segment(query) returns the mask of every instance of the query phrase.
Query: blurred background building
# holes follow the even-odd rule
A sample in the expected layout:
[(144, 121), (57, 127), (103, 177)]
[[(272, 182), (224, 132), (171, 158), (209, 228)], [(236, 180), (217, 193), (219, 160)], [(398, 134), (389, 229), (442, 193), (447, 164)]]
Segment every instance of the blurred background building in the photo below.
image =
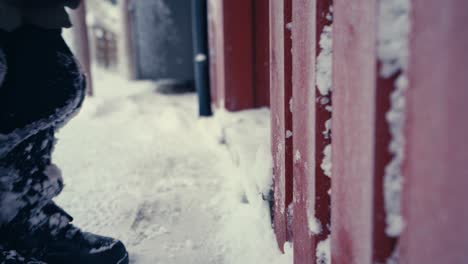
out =
[(92, 60), (99, 67), (125, 75), (130, 79), (165, 80), (193, 85), (194, 75), (193, 65), (192, 24), (191, 2), (183, 0), (170, 0), (142, 1), (120, 0), (88, 0), (86, 8), (86, 17)]

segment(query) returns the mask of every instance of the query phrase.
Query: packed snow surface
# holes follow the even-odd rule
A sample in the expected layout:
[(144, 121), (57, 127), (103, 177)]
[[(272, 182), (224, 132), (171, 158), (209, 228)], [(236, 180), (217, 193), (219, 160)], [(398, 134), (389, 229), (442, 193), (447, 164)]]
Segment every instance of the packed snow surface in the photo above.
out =
[(61, 130), (54, 158), (63, 173), (66, 186), (64, 192), (56, 201), (75, 217), (75, 224), (88, 231), (119, 238), (126, 244), (130, 252), (131, 264), (221, 264), (226, 263), (245, 264), (281, 264), (292, 263), (292, 253), (289, 247), (285, 256), (278, 251), (271, 225), (269, 207), (264, 198), (270, 191), (272, 180), (268, 109), (249, 111), (235, 114), (219, 112), (215, 118), (198, 119), (195, 95), (168, 96), (154, 93), (154, 83), (142, 82), (132, 83), (104, 73), (99, 72), (95, 77), (95, 97), (87, 99), (80, 114)]

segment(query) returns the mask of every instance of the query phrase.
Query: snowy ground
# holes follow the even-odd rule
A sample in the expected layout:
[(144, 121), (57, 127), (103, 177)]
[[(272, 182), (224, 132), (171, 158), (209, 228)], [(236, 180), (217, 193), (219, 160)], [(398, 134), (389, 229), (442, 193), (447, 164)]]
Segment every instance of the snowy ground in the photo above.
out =
[(219, 113), (215, 119), (197, 119), (196, 95), (168, 96), (154, 93), (154, 83), (131, 83), (100, 72), (96, 79), (96, 97), (88, 99), (81, 113), (59, 133), (59, 139), (54, 156), (55, 162), (62, 168), (66, 185), (65, 191), (56, 201), (75, 217), (75, 224), (89, 231), (120, 238), (126, 243), (131, 255), (131, 263), (144, 264), (230, 263), (237, 264), (281, 264), (292, 263), (291, 251), (282, 256), (277, 249), (270, 223), (268, 206), (262, 199), (262, 193), (266, 193), (271, 182), (271, 162), (269, 153), (268, 110), (249, 111), (237, 114)]

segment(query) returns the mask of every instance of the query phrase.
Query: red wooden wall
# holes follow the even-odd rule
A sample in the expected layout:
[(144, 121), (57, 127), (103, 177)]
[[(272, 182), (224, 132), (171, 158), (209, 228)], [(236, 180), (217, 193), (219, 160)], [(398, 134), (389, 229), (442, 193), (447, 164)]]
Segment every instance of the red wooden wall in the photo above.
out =
[[(468, 182), (468, 144), (464, 137), (468, 131), (468, 124), (463, 118), (468, 112), (468, 91), (466, 87), (468, 72), (468, 32), (463, 27), (468, 21), (468, 1), (452, 0), (447, 2), (411, 0), (410, 62), (407, 74), (409, 81), (408, 91), (405, 97), (407, 106), (404, 135), (406, 143), (405, 157), (403, 161), (403, 191), (401, 203), (406, 224), (400, 236), (390, 237), (386, 232), (386, 221), (384, 180), (387, 166), (395, 156), (388, 150), (392, 140), (387, 116), (391, 106), (391, 98), (399, 72), (387, 77), (382, 77), (378, 51), (379, 17), (379, 0), (335, 0), (333, 18), (333, 109), (332, 134), (333, 164), (331, 200), (327, 192), (331, 182), (319, 167), (323, 157), (323, 149), (331, 140), (323, 137), (324, 123), (330, 116), (320, 102), (323, 96), (314, 89), (317, 57), (320, 52), (320, 35), (328, 21), (323, 19), (332, 1), (318, 1), (292, 0), (292, 117), (286, 111), (288, 87), (286, 82), (289, 69), (286, 60), (290, 49), (286, 46), (285, 27), (288, 1), (272, 1), (270, 22), (271, 50), (271, 78), (273, 146), (275, 161), (275, 192), (276, 197), (275, 230), (281, 247), (286, 239), (294, 242), (294, 263), (316, 263), (316, 246), (331, 233), (332, 263), (386, 263), (393, 255), (398, 263), (468, 263), (468, 229), (465, 224), (468, 219), (467, 193), (464, 189)], [(292, 118), (293, 122), (293, 157), (287, 157), (289, 148), (277, 148), (286, 143), (284, 131)], [(293, 230), (287, 229), (284, 207), (288, 205), (287, 197), (294, 197)], [(315, 215), (322, 227), (318, 235), (309, 228), (310, 222)], [(293, 163), (293, 190), (291, 195), (287, 182), (291, 182), (289, 163)], [(331, 231), (329, 228), (331, 207)]]
[(466, 137), (468, 133), (468, 84), (468, 32), (466, 28), (468, 21), (468, 2), (464, 0), (449, 0), (441, 2), (434, 0), (413, 0), (413, 31), (410, 49), (409, 81), (410, 85), (407, 94), (407, 149), (406, 156), (408, 161), (404, 169), (405, 180), (404, 189), (404, 215), (407, 225), (401, 239), (401, 263), (446, 263), (461, 264), (468, 263), (468, 194), (468, 145)]
[[(387, 233), (385, 190), (386, 169), (395, 156), (389, 147), (395, 138), (388, 120), (397, 79), (402, 73), (401, 69), (383, 77), (381, 72), (385, 64), (379, 50), (379, 39), (382, 23), (399, 24), (381, 20), (380, 5), (392, 1), (376, 0), (259, 0), (223, 1), (209, 0), (211, 65), (214, 98), (220, 107), (224, 105), (228, 110), (238, 110), (271, 104), (272, 150), (274, 161), (274, 229), (280, 250), (284, 250), (285, 241), (294, 242), (294, 264), (318, 263), (317, 249), (326, 239), (331, 239), (331, 263), (358, 264), (387, 263), (392, 256), (396, 263), (445, 263), (468, 264), (468, 193), (465, 189), (468, 184), (468, 121), (464, 121), (468, 112), (468, 32), (465, 28), (468, 23), (468, 2), (464, 0), (410, 0), (409, 65), (404, 73), (408, 80), (407, 92), (402, 94), (405, 102), (403, 139), (405, 143), (401, 168), (403, 179), (401, 201), (404, 229), (390, 237)], [(320, 42), (322, 34), (331, 23), (333, 16), (333, 92), (322, 95), (317, 86), (317, 66), (322, 49)], [(332, 147), (332, 174), (329, 178), (321, 167), (324, 156), (324, 150), (330, 143)], [(326, 133), (326, 122), (332, 118), (332, 137)]]
[(269, 15), (268, 8), (269, 0), (238, 0), (234, 1), (224, 0), (208, 0), (210, 63), (213, 102), (219, 107), (225, 108), (230, 111), (236, 111), (269, 105), (269, 53), (268, 49), (269, 43), (268, 33)]
[[(378, 83), (376, 43), (377, 37), (376, 27), (377, 19), (377, 0), (359, 0), (351, 2), (340, 0), (335, 0), (334, 11), (334, 48), (333, 61), (334, 65), (333, 122), (333, 142), (332, 219), (332, 262), (356, 264), (374, 263), (380, 245), (384, 240), (376, 239), (374, 244), (374, 237), (380, 230), (374, 233), (374, 225), (377, 221), (377, 215), (383, 207), (374, 207), (374, 196), (381, 202), (383, 196), (382, 188), (373, 189), (381, 185), (383, 175), (380, 167), (375, 163), (389, 140), (377, 136), (385, 131), (384, 118), (382, 118), (389, 104), (377, 105), (376, 100), (386, 101), (377, 95), (381, 94), (376, 85)], [(377, 226), (383, 226), (385, 218), (379, 218)]]
[(270, 19), (270, 61), (271, 105), (272, 145), (272, 149), (274, 164), (274, 191), (275, 195), (274, 212), (274, 227), (280, 249), (282, 250), (285, 242), (291, 240), (291, 222), (288, 216), (290, 212), (293, 196), (293, 181), (292, 168), (293, 154), (292, 115), (291, 111), (292, 87), (292, 72), (291, 33), (287, 26), (292, 20), (292, 0), (272, 0), (270, 3), (270, 18), (273, 17), (276, 19)]
[(326, 123), (331, 119), (331, 94), (320, 94), (315, 84), (317, 58), (323, 49), (318, 45), (325, 26), (331, 24), (330, 6), (332, 1), (321, 1), (317, 2), (304, 0), (293, 0), (293, 24), (292, 28), (293, 50), (293, 109), (294, 157), (294, 226), (293, 230), (294, 238), (294, 257), (295, 263), (317, 263), (316, 250), (319, 243), (324, 243), (330, 233), (330, 179), (321, 167), (324, 156), (324, 149), (332, 142), (326, 128)]

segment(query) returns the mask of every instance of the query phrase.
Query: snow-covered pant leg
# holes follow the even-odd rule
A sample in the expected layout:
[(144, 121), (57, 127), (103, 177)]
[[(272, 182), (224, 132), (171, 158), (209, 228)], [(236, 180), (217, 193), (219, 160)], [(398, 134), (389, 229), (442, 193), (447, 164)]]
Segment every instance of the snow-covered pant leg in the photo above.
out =
[(5, 248), (4, 246), (0, 245), (0, 264), (47, 264), (44, 262), (29, 258), (27, 258), (18, 253), (17, 251)]
[(19, 229), (31, 232), (43, 226), (50, 216), (45, 213), (48, 205), (52, 203), (52, 199), (60, 193), (63, 187), (63, 181), (59, 169), (51, 163), (51, 155), (55, 142), (54, 129), (52, 128), (40, 132), (24, 141), (16, 147), (4, 157), (0, 159), (0, 231), (3, 224), (7, 225), (10, 230), (15, 227), (21, 227)]
[[(8, 69), (6, 73), (4, 82), (0, 84), (0, 243), (16, 250), (19, 246), (13, 243), (21, 243), (24, 248), (33, 248), (37, 245), (24, 245), (32, 240), (31, 235), (39, 233), (53, 235), (70, 222), (72, 218), (53, 203), (52, 198), (59, 194), (63, 187), (63, 183), (60, 171), (51, 161), (51, 155), (55, 142), (54, 133), (76, 114), (83, 101), (85, 93), (85, 80), (72, 54), (61, 37), (59, 30), (45, 30), (28, 26), (8, 35), (4, 51)], [(41, 240), (35, 240), (38, 245)]]
[(0, 87), (2, 83), (3, 83), (5, 75), (6, 75), (6, 71), (7, 69), (5, 56), (2, 48), (0, 46)]

